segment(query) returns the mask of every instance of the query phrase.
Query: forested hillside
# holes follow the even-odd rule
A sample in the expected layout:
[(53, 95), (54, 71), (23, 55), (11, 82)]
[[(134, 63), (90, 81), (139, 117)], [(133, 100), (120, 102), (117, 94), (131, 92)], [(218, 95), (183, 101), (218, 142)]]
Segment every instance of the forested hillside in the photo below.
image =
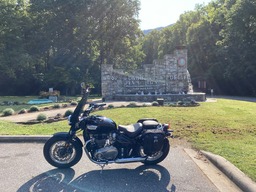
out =
[(62, 95), (70, 95), (79, 93), (79, 86), (81, 81), (85, 81), (95, 86), (94, 92), (100, 93), (100, 66), (109, 63), (129, 70), (139, 67), (141, 63), (152, 63), (153, 59), (161, 58), (166, 54), (170, 54), (176, 46), (185, 45), (188, 49), (188, 65), (195, 88), (198, 80), (207, 82), (207, 89), (213, 88), (218, 93), (223, 94), (256, 96), (256, 0), (215, 0), (207, 5), (197, 5), (194, 11), (184, 13), (176, 23), (159, 31), (155, 30), (145, 36), (140, 29), (138, 17), (140, 6), (140, 0), (15, 0), (0, 0), (0, 95), (27, 95), (38, 94), (40, 90), (48, 90), (49, 86), (60, 91)]

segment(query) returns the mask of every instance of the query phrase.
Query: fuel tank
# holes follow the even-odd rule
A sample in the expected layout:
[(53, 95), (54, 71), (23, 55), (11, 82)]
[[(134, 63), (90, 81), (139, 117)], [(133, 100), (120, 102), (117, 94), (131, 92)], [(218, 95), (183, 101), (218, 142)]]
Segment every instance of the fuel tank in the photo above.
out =
[(93, 115), (95, 116), (91, 116), (91, 117), (87, 122), (86, 129), (89, 134), (107, 134), (113, 131), (115, 131), (117, 130), (117, 126), (115, 122), (113, 120), (103, 116)]

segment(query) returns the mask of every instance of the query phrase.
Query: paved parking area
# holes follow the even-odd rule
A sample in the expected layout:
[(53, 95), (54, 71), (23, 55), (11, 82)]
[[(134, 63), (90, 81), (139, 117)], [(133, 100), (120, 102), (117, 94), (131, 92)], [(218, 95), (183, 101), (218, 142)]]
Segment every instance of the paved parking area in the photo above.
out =
[(109, 192), (122, 191), (146, 191), (150, 192), (163, 191), (172, 191), (170, 192), (180, 191), (184, 192), (191, 191), (200, 191), (215, 192), (219, 191), (214, 184), (210, 181), (206, 175), (185, 152), (182, 147), (176, 146), (172, 147), (168, 156), (163, 162), (156, 166), (145, 166), (140, 163), (116, 164), (107, 165), (102, 172), (100, 167), (90, 162), (84, 153), (82, 158), (78, 164), (69, 169), (56, 169), (47, 163), (43, 156), (43, 144), (35, 143), (0, 143), (1, 152), (0, 157), (0, 162), (1, 166), (0, 173), (0, 189), (6, 192), (14, 192), (12, 191), (24, 192), (33, 191), (31, 192), (72, 191), (80, 192), (85, 191)]

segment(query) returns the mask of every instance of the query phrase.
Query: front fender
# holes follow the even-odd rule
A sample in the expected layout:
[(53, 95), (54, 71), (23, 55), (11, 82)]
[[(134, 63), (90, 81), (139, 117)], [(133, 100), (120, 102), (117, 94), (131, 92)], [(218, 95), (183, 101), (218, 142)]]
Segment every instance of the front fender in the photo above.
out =
[[(67, 132), (57, 132), (59, 133), (55, 133), (53, 136), (53, 137), (57, 137), (62, 138), (69, 140), (70, 138), (70, 134)], [(77, 136), (73, 136), (71, 143), (72, 142), (76, 142), (77, 143), (82, 147), (83, 147), (83, 143), (82, 142)]]

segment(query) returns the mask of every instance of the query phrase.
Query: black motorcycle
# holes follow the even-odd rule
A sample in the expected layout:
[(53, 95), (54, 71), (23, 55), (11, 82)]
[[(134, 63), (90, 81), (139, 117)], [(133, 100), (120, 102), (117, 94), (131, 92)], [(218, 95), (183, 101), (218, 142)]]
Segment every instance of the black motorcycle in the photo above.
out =
[[(125, 126), (121, 125), (117, 126), (113, 120), (99, 115), (89, 115), (94, 110), (107, 105), (103, 103), (101, 104), (91, 103), (85, 111), (82, 111), (86, 103), (89, 92), (89, 87), (84, 87), (84, 91), (83, 96), (72, 114), (69, 118), (69, 123), (71, 127), (69, 132), (60, 132), (55, 134), (45, 143), (43, 151), (45, 159), (52, 165), (59, 168), (68, 168), (78, 163), (82, 156), (82, 149), (83, 147), (86, 154), (91, 161), (99, 165), (103, 168), (106, 164), (113, 163), (120, 163), (141, 162), (148, 165), (156, 164), (164, 160), (168, 154), (170, 147), (168, 137), (172, 137), (172, 132), (169, 128), (169, 124), (162, 124), (157, 121), (157, 119), (149, 118), (139, 119), (137, 123)], [(83, 131), (83, 138), (85, 143), (83, 144), (76, 134), (79, 131)]]

